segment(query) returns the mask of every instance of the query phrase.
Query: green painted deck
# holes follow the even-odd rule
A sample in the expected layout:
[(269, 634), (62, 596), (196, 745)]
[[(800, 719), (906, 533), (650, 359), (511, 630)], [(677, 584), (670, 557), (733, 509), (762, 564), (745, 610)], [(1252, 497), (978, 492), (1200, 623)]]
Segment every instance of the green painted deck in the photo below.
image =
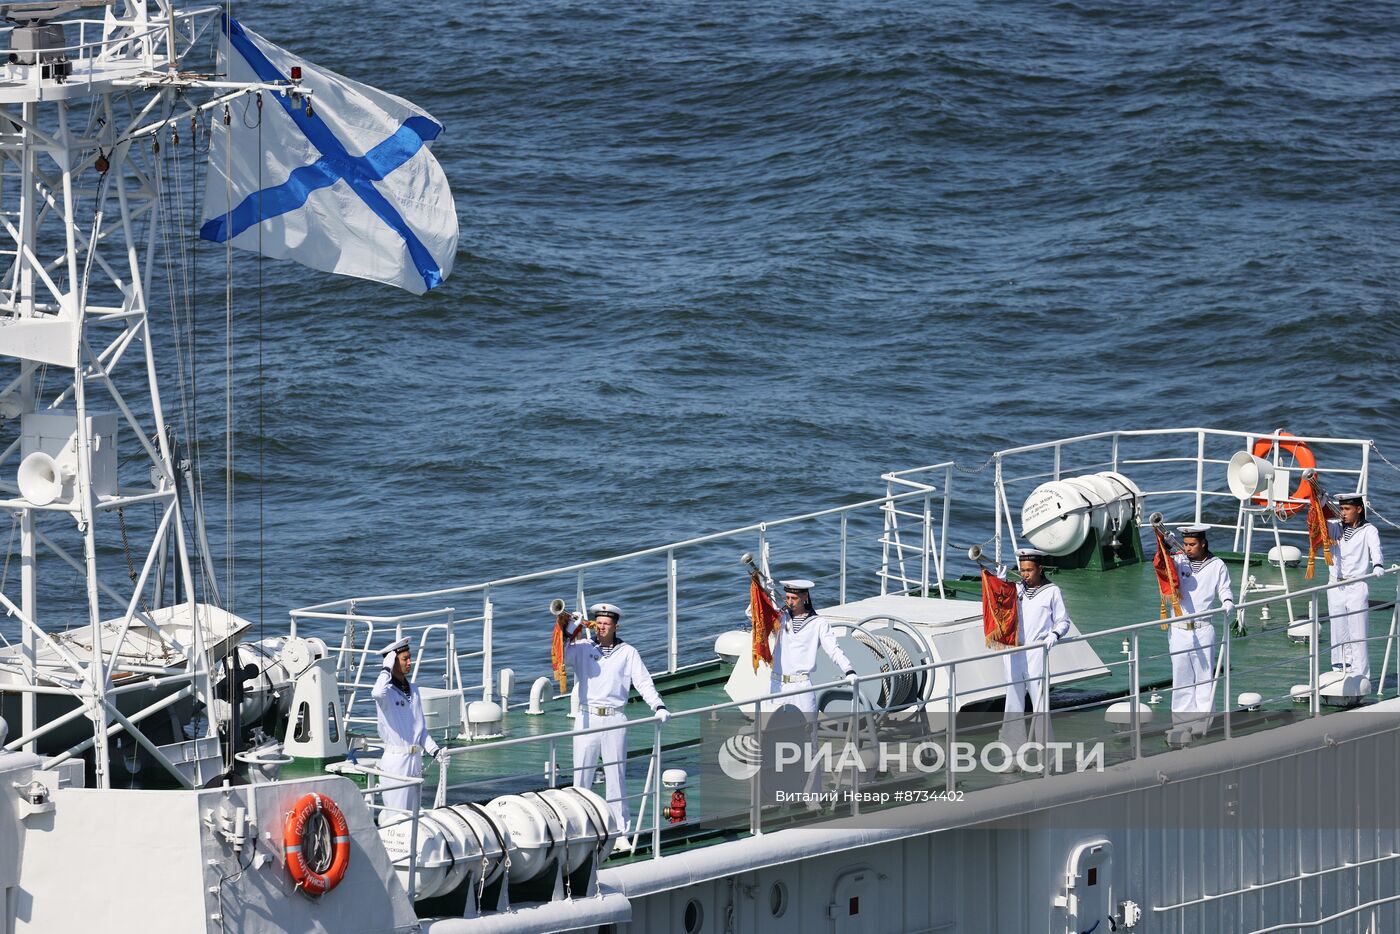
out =
[[(1115, 734), (1102, 719), (1107, 705), (1128, 695), (1129, 677), (1122, 635), (1093, 639), (1094, 634), (1157, 617), (1160, 604), (1151, 565), (1139, 563), (1106, 571), (1061, 570), (1051, 576), (1061, 586), (1069, 614), (1111, 673), (1051, 692), (1054, 709), (1079, 708), (1085, 712), (1072, 717), (1057, 712), (1054, 725), (1056, 740), (1104, 740), (1107, 765), (1135, 756), (1131, 734)], [(1228, 720), (1231, 733), (1255, 732), (1309, 716), (1308, 709), (1289, 700), (1290, 686), (1308, 682), (1309, 649), (1285, 635), (1290, 622), (1286, 603), (1271, 605), (1269, 619), (1261, 618), (1258, 609), (1247, 611), (1248, 637), (1231, 639), (1230, 698), (1251, 690), (1266, 698), (1262, 711), (1233, 713)], [(662, 824), (663, 851), (743, 836), (748, 830), (748, 803), (732, 789), (707, 789), (698, 781), (701, 733), (707, 716), (674, 718), (662, 731), (662, 768), (685, 768), (692, 778), (687, 790), (688, 820), (681, 826)], [(483, 802), (500, 795), (535, 790), (550, 784), (549, 761), (556, 762), (555, 783), (563, 785), (571, 781), (571, 741), (566, 737), (555, 741), (491, 748), (492, 740), (472, 744), (480, 749), (452, 758), (449, 800)], [(1142, 755), (1171, 754), (1162, 734), (1171, 725), (1167, 633), (1155, 625), (1138, 631), (1142, 659), (1142, 698), (1154, 709), (1153, 723), (1143, 729)], [(716, 659), (655, 678), (673, 712), (728, 702), (722, 687), (729, 670)], [(522, 704), (504, 715), (505, 740), (564, 732), (572, 728), (567, 697), (548, 700), (543, 716), (527, 716)], [(1380, 675), (1386, 636), (1392, 630), (1394, 577), (1372, 585), (1371, 650), (1374, 674)], [(635, 796), (642, 792), (655, 733), (650, 725), (629, 730), (628, 792)], [(825, 820), (833, 812), (763, 808), (764, 830)], [(957, 740), (978, 743), (995, 739), (994, 716), (962, 715), (957, 726)], [(959, 775), (957, 788), (966, 791), (1035, 778), (1014, 771), (1007, 773), (977, 771)], [(861, 789), (944, 788), (946, 777), (940, 772), (914, 780), (882, 782), (861, 779)], [(632, 801), (633, 822), (644, 829), (634, 859), (649, 855), (652, 802), (649, 794), (645, 816), (638, 822), (639, 803)], [(981, 599), (978, 580), (966, 578), (949, 583), (954, 596), (971, 601)], [(1281, 583), (1276, 567), (1252, 565), (1250, 576), (1261, 586)], [(1217, 715), (1204, 742), (1226, 742), (1225, 718)], [(425, 801), (430, 801), (439, 781), (437, 766), (429, 763), (425, 773)], [(893, 739), (902, 732), (914, 740), (928, 735), (922, 720), (916, 729), (888, 726)], [(1293, 589), (1322, 582), (1323, 568), (1315, 582), (1304, 581), (1302, 567), (1288, 570)], [(1235, 596), (1240, 599), (1240, 558), (1224, 554), (1231, 567)], [(627, 706), (634, 719), (650, 715), (635, 691)], [(1307, 599), (1293, 599), (1293, 611), (1299, 621), (1307, 618)], [(1216, 711), (1228, 709), (1223, 675), (1217, 690)], [(1320, 670), (1328, 670), (1326, 629), (1324, 624)], [(1393, 655), (1385, 686), (1394, 694)], [(735, 732), (747, 729), (739, 719), (728, 714)], [(1266, 595), (1253, 589), (1246, 597), (1252, 601)], [(1216, 619), (1217, 638), (1222, 640), (1225, 627)], [(845, 817), (850, 807), (839, 806), (834, 813)]]

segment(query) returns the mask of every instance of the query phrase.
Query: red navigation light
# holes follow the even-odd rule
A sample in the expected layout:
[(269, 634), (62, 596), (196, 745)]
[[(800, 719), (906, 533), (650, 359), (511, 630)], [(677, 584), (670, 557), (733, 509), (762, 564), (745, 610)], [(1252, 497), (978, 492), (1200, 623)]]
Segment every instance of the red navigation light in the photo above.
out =
[(291, 66), (290, 72), (291, 80), (296, 81), (300, 81), (302, 78), (302, 70), (301, 66)]

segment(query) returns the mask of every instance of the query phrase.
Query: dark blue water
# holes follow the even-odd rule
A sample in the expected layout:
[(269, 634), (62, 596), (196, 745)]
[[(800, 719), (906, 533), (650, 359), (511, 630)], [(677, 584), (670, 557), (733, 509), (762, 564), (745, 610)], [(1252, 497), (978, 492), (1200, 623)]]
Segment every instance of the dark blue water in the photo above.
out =
[[(448, 126), (435, 148), (456, 194), (462, 239), (453, 278), (426, 298), (271, 262), (263, 267), (260, 346), (256, 263), (238, 255), (234, 317), (237, 610), (280, 626), (287, 608), (337, 597), (445, 586), (562, 564), (877, 494), (880, 471), (953, 458), (976, 465), (998, 447), (1111, 428), (1198, 425), (1371, 437), (1399, 464), (1400, 338), (1400, 7), (1385, 4), (927, 3), (832, 4), (499, 2), (383, 4), (256, 3), (234, 10), (250, 28), (324, 65), (418, 102)], [(212, 248), (201, 254), (202, 461), (218, 551), (223, 552), (223, 257)], [(1400, 517), (1400, 474), (1380, 464), (1371, 477), (1375, 505)]]

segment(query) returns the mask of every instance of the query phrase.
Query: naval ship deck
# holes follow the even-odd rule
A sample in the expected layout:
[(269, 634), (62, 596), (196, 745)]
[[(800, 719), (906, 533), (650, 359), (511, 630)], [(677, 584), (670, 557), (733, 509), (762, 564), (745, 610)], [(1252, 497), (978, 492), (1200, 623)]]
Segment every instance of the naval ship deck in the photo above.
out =
[[(772, 549), (774, 567), (801, 568), (818, 582), (818, 606), (834, 618), (877, 597), (938, 602), (938, 615), (980, 620), (980, 579), (951, 570), (946, 549), (958, 526), (977, 529), (962, 539), (975, 542), (988, 531), (951, 492), (957, 465), (946, 463), (888, 475), (883, 497), (597, 561), (443, 591), (341, 601), (294, 611), (293, 627), (344, 626), (338, 661), (353, 730), (372, 735), (373, 711), (367, 689), (376, 670), (375, 648), (403, 634), (418, 642), (418, 682), (460, 699), (465, 722), (469, 696), (500, 703), (499, 728), (487, 739), (450, 738), (445, 769), (429, 765), (424, 777), (424, 808), (567, 785), (572, 771), (570, 699), (547, 690), (532, 704), (497, 678), (500, 660), (533, 677), (548, 675), (548, 599), (566, 592), (579, 607), (591, 596), (628, 607), (624, 636), (633, 636), (675, 717), (663, 727), (634, 694), (629, 703), (628, 788), (635, 838), (630, 853), (614, 853), (609, 864), (648, 859), (777, 829), (1049, 777), (1051, 770), (941, 769), (915, 776), (845, 770), (828, 776), (823, 787), (860, 793), (818, 809), (757, 804), (747, 782), (726, 782), (713, 761), (719, 735), (756, 749), (765, 717), (754, 722), (755, 701), (735, 701), (724, 689), (735, 659), (715, 657), (717, 637), (732, 629), (746, 645), (747, 580), (738, 563), (739, 551)], [(1255, 545), (1307, 547), (1302, 522), (1265, 522), (1273, 497), (1259, 510), (1220, 488), (1229, 451), (1257, 444), (1262, 435), (1183, 428), (1159, 432), (1114, 432), (995, 454), (995, 542), (1005, 556), (1018, 545), (1007, 492), (1098, 467), (1131, 472), (1142, 488), (1133, 498), (1133, 519), (1115, 530), (1114, 560), (1052, 571), (1079, 634), (1056, 647), (1058, 658), (1080, 643), (1092, 648), (1091, 661), (1072, 671), (1056, 669), (1050, 695), (1055, 740), (1103, 744), (1103, 765), (1171, 754), (1170, 662), (1151, 557), (1152, 535), (1138, 519), (1154, 507), (1178, 522), (1205, 522), (1229, 566), (1246, 636), (1233, 635), (1216, 613), (1217, 652), (1222, 656), (1212, 724), (1197, 746), (1343, 712), (1324, 695), (1328, 669), (1325, 565), (1314, 580), (1304, 580), (1301, 566), (1266, 562)], [(975, 686), (957, 679), (995, 656), (983, 653), (930, 659), (907, 669), (942, 686), (898, 712), (875, 701), (889, 668), (861, 671), (861, 703), (833, 675), (824, 686), (823, 735), (887, 739), (981, 746), (998, 737), (1000, 682), (975, 684), (982, 700), (963, 703)], [(1344, 702), (1353, 708), (1395, 697), (1396, 571), (1393, 565), (1372, 587), (1368, 650), (1377, 676), (1368, 694)], [(1368, 441), (1308, 439), (1343, 463), (1326, 469), (1330, 482), (1365, 487)], [(686, 818), (672, 822), (664, 812), (675, 784), (656, 780), (669, 769), (685, 769)], [(1011, 475), (1024, 456), (1041, 457), (1042, 469)], [(1129, 713), (1107, 722), (1108, 707), (1126, 701)], [(478, 663), (481, 680), (469, 685), (462, 673)], [(469, 614), (441, 603), (474, 604)], [(959, 716), (945, 717), (951, 696)]]

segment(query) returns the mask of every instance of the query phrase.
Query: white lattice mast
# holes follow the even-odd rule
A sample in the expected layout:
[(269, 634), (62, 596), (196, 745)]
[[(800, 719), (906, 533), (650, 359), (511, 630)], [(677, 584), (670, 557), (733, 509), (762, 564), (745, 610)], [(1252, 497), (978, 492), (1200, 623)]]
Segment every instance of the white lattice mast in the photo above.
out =
[[(110, 698), (123, 647), (134, 623), (158, 631), (142, 603), (154, 568), (173, 553), (192, 625), (192, 644), (170, 646), (186, 663), (182, 674), (167, 676), (210, 701), (208, 669), (176, 473), (159, 390), (147, 292), (161, 228), (159, 131), (199, 110), (253, 89), (180, 73), (179, 61), (217, 21), (217, 7), (178, 12), (164, 0), (156, 4), (118, 0), (63, 0), (53, 3), (0, 3), (0, 13), (19, 25), (10, 30), (11, 62), (0, 70), (0, 290), (0, 358), (16, 362), (17, 371), (0, 392), (0, 415), (19, 423), (21, 435), (0, 454), (0, 505), (19, 516), (22, 568), (18, 606), (1, 593), (0, 600), (22, 622), (24, 682), (21, 740), (31, 748), (37, 731), (36, 698), (57, 689), (78, 696), (91, 717), (97, 782), (109, 786), (108, 733), (116, 723), (174, 773), (172, 766)], [(144, 559), (135, 582), (99, 566), (98, 528), (110, 529), (121, 508), (153, 503), (159, 516), (153, 538), (130, 545)], [(69, 579), (39, 578), (37, 558), (68, 564), (85, 582), (86, 619), (55, 619), (50, 593)], [(74, 625), (90, 627), (85, 653), (50, 635)], [(203, 89), (211, 99), (192, 106), (185, 95)], [(128, 460), (118, 477), (117, 443)], [(104, 632), (103, 618), (120, 622)], [(40, 655), (60, 665), (40, 665)]]

